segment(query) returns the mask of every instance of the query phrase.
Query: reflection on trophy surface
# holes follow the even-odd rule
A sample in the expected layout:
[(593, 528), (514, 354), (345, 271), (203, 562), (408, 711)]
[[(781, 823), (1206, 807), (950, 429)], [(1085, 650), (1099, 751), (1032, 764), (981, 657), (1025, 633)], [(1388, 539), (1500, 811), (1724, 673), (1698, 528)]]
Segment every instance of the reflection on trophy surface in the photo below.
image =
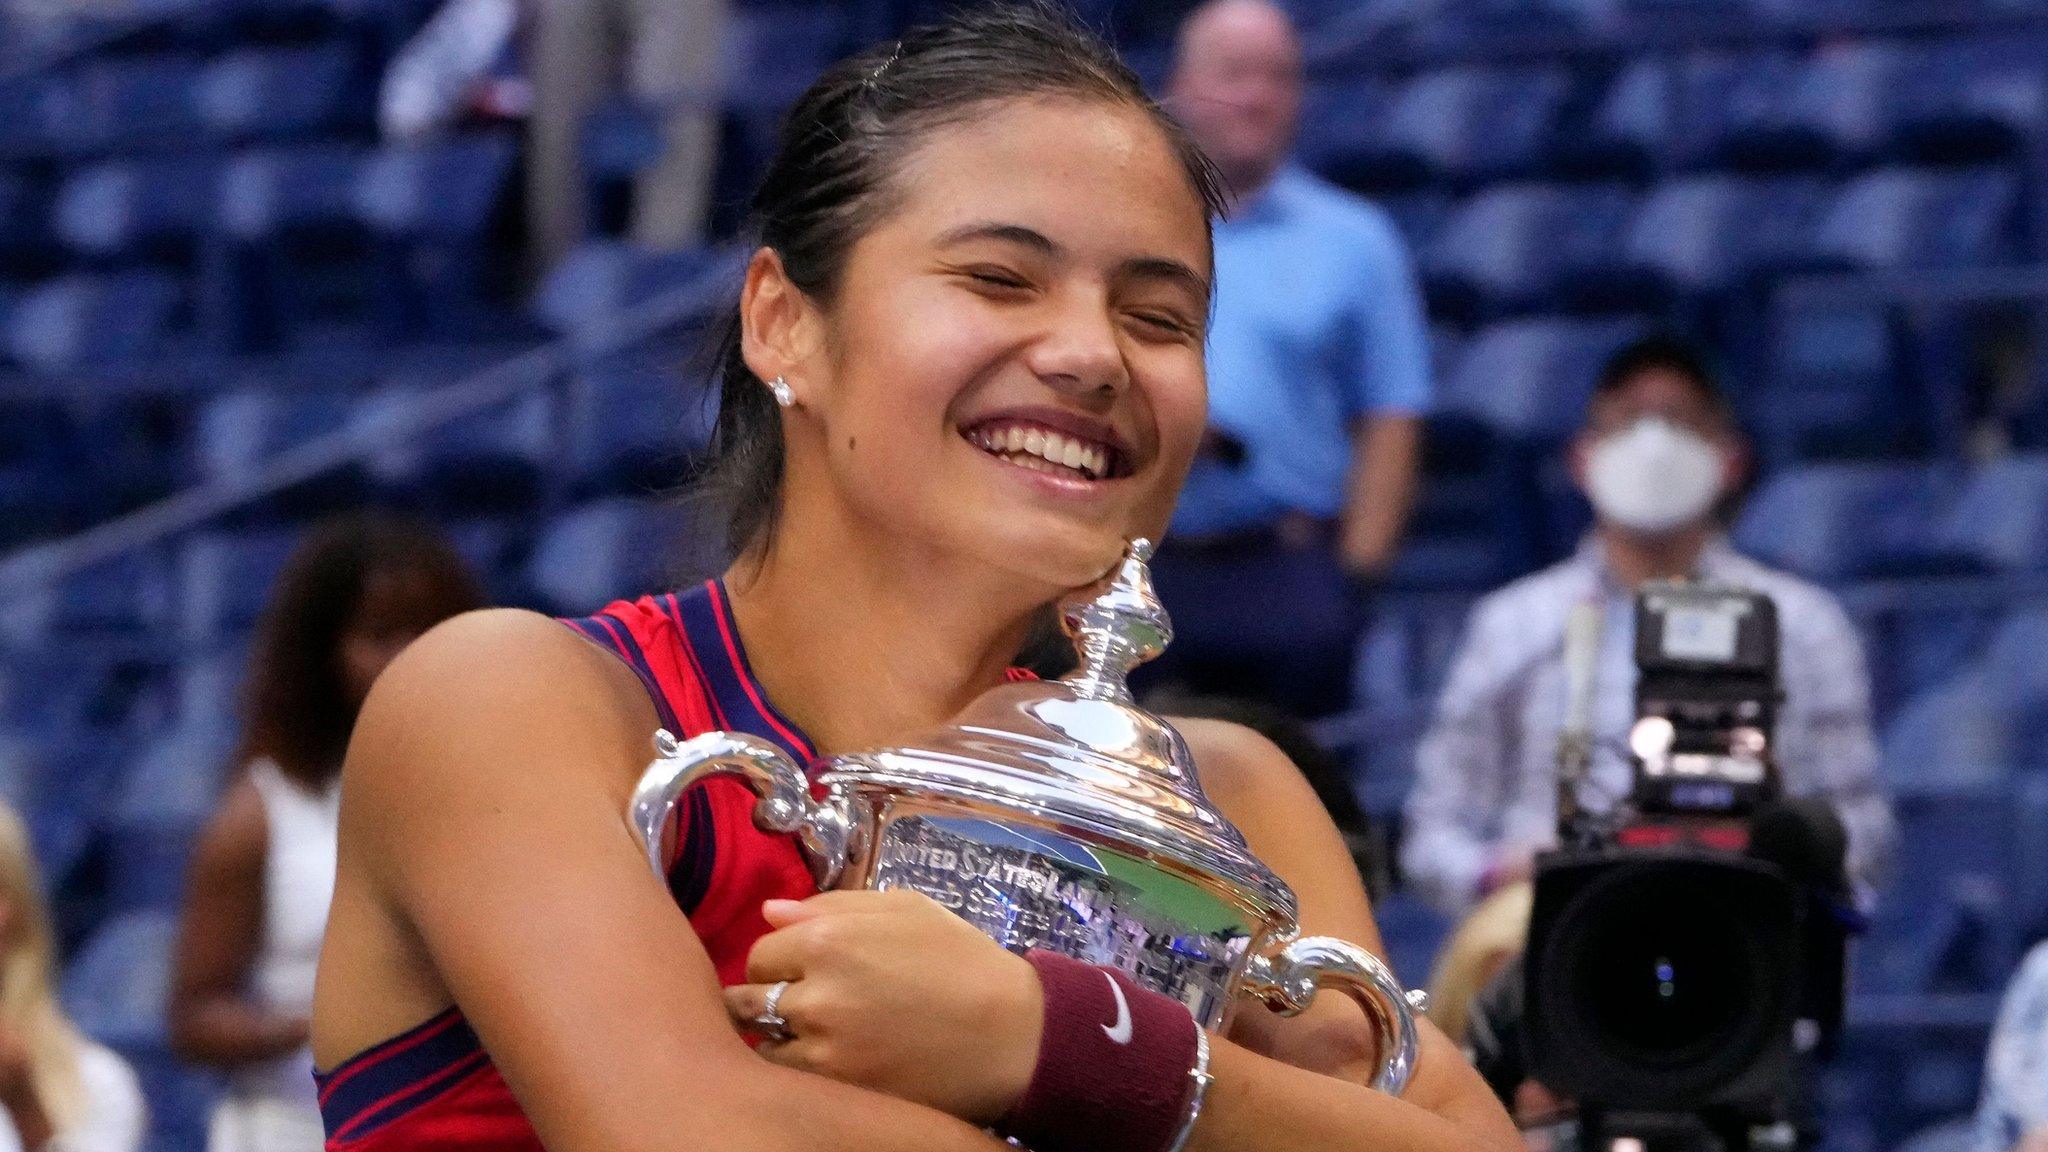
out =
[(1062, 618), (1081, 658), (1080, 670), (1058, 681), (1003, 684), (981, 696), (947, 726), (899, 747), (840, 755), (806, 771), (768, 743), (743, 734), (713, 732), (683, 743), (658, 733), (658, 755), (635, 791), (632, 820), (657, 873), (668, 855), (675, 806), (688, 787), (711, 774), (737, 774), (761, 797), (754, 819), (766, 831), (795, 834), (820, 888), (910, 889), (926, 894), (1013, 951), (1051, 950), (1115, 969), (1185, 1004), (1202, 1027), (1221, 1032), (1247, 995), (1286, 1015), (1302, 1011), (1322, 986), (1337, 989), (1363, 1006), (1380, 1032), (1382, 1061), (1374, 1086), (1398, 1095), (1413, 1070), (1420, 993), (1405, 993), (1384, 963), (1361, 947), (1328, 937), (1299, 938), (1296, 898), (1204, 796), (1185, 742), (1169, 724), (1136, 706), (1123, 680), (1130, 669), (1164, 650), (1172, 631), (1145, 569), (1151, 546), (1140, 539), (1102, 585), (1063, 604)]
[(924, 893), (1016, 952), (1042, 948), (1122, 970), (1145, 985), (1183, 1001), (1198, 1020), (1209, 1020), (1226, 1004), (1231, 972), (1242, 956), (1252, 930), (1226, 906), (1187, 884), (1170, 916), (1148, 906), (1173, 879), (1113, 852), (1044, 830), (1025, 832), (983, 819), (911, 815), (892, 821), (877, 854), (875, 889), (909, 888)]

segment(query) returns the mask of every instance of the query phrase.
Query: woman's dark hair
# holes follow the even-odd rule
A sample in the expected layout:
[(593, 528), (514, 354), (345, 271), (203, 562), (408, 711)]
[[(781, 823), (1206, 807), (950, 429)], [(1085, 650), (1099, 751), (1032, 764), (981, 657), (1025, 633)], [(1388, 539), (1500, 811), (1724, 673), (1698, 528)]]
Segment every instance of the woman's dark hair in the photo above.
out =
[[(830, 300), (854, 243), (893, 207), (890, 177), (932, 129), (963, 120), (994, 103), (1033, 97), (1067, 97), (1130, 106), (1151, 115), (1175, 151), (1210, 217), (1222, 214), (1222, 183), (1198, 147), (1145, 92), (1139, 80), (1108, 45), (1062, 8), (1042, 0), (976, 6), (845, 60), (828, 70), (796, 103), (783, 125), (779, 147), (752, 202), (749, 228), (755, 240), (777, 253), (790, 280), (811, 298)], [(727, 321), (717, 352), (718, 416), (701, 481), (726, 509), (729, 548), (743, 553), (770, 529), (783, 468), (781, 425), (776, 404), (743, 360), (737, 313)]]
[(315, 525), (293, 553), (275, 585), (258, 630), (245, 689), (246, 715), (238, 763), (267, 757), (291, 778), (311, 787), (322, 787), (338, 772), (360, 707), (344, 685), (338, 648), (375, 584), (391, 589), (402, 598), (388, 625), (419, 631), (483, 603), (482, 591), (467, 565), (439, 533), (419, 522), (377, 514), (356, 514)]

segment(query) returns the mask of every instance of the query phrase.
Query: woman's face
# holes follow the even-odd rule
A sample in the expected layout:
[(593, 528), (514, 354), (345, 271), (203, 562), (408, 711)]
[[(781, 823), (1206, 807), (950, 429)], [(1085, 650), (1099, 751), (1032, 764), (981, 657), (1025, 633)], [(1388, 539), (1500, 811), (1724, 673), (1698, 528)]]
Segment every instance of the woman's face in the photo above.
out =
[(1041, 585), (1064, 589), (1093, 581), (1114, 561), (1128, 538), (1162, 532), (1205, 421), (1203, 355), (1210, 268), (1204, 207), (1164, 135), (1143, 111), (1100, 102), (1040, 99), (1007, 103), (934, 133), (892, 176), (889, 211), (852, 249), (834, 300), (824, 304), (812, 353), (781, 368), (800, 399), (788, 429), (790, 450), (784, 529), (799, 529), (803, 501), (826, 495), (854, 518), (921, 553), (965, 557)]

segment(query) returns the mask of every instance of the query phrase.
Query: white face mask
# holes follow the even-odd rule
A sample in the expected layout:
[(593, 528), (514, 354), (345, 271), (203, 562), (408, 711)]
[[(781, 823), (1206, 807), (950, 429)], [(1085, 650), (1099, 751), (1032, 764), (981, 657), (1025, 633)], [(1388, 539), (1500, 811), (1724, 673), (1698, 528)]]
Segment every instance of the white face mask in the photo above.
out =
[(1661, 532), (1684, 526), (1707, 514), (1721, 494), (1725, 471), (1722, 455), (1709, 440), (1662, 417), (1647, 417), (1597, 442), (1589, 452), (1587, 471), (1589, 497), (1601, 517), (1623, 527), (1644, 532)]

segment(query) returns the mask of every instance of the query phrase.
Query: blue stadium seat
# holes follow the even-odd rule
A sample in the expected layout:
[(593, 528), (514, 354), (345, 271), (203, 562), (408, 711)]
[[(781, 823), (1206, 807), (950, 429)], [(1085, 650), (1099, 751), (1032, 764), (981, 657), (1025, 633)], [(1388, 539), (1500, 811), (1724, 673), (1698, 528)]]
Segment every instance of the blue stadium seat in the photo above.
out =
[(0, 666), (0, 726), (42, 740), (67, 738), (91, 730), (107, 731), (119, 726), (133, 702), (137, 686), (135, 670), (101, 645), (59, 637), (39, 646), (11, 651)]
[(1908, 50), (1908, 62), (1895, 98), (1892, 129), (1896, 146), (1917, 160), (1932, 161), (1973, 160), (2017, 154), (2041, 127), (2048, 100), (2048, 64), (2044, 64), (2044, 45), (2034, 37), (2009, 33), (1994, 36), (1946, 38)]
[(136, 1071), (147, 1103), (150, 1121), (141, 1152), (197, 1152), (206, 1147), (210, 1117), (222, 1089), (218, 1076), (181, 1060), (163, 1044), (125, 1046), (120, 1052)]
[(56, 150), (56, 141), (60, 135), (59, 122), (72, 103), (61, 77), (49, 70), (35, 70), (27, 73), (12, 73), (0, 79), (0, 107), (8, 108), (10, 115), (0, 118), (0, 156), (12, 160), (39, 159)]
[(1605, 280), (1617, 258), (1621, 234), (1634, 204), (1630, 192), (1619, 186), (1508, 185), (1488, 189), (1465, 203), (1435, 239), (1424, 266), (1432, 305), (1454, 314), (1483, 316), (1534, 308), (1559, 295), (1585, 296)]
[(163, 1046), (167, 1036), (165, 1009), (168, 997), (170, 965), (177, 934), (175, 914), (167, 910), (134, 911), (102, 925), (62, 976), (62, 998), (66, 1009), (81, 1029), (93, 1037), (121, 1049)]
[(1863, 636), (1872, 684), (1873, 708), (1880, 721), (1890, 720), (1905, 702), (1948, 682), (1978, 658), (2001, 621), (2006, 607), (2004, 599), (1979, 578), (1956, 580), (1910, 581), (1869, 585), (1845, 590), (1841, 600)]
[(1976, 557), (1992, 569), (2015, 572), (2048, 571), (2048, 454), (2010, 457), (1985, 466), (1972, 475), (1939, 531), (1942, 541), (1958, 552)]
[(180, 638), (196, 646), (209, 646), (241, 635), (254, 625), (270, 596), (272, 587), (296, 543), (295, 534), (282, 528), (245, 531), (213, 531), (195, 535), (184, 542), (178, 553)]
[(627, 310), (686, 287), (722, 261), (720, 256), (701, 249), (670, 252), (646, 251), (621, 241), (595, 240), (580, 245), (551, 270), (533, 300), (531, 311), (542, 324), (559, 335), (611, 320)]
[(1780, 114), (1788, 92), (1797, 82), (1803, 61), (1788, 50), (1753, 50), (1694, 53), (1681, 58), (1676, 65), (1676, 96), (1668, 159), (1687, 169), (1724, 167), (1749, 160), (1743, 153), (1743, 136), (1748, 127)]
[(577, 488), (585, 494), (638, 494), (675, 486), (685, 474), (689, 459), (708, 445), (717, 408), (716, 392), (676, 372), (659, 357), (625, 355), (580, 372), (568, 387), (567, 443), (559, 445), (555, 459), (574, 477)]
[(1775, 57), (1768, 70), (1781, 86), (1767, 94), (1760, 89), (1747, 90), (1730, 102), (1722, 147), (1724, 157), (1739, 164), (1815, 168), (1865, 160), (1875, 155), (1886, 140), (1891, 100), (1906, 64), (1898, 49), (1880, 42), (1855, 42), (1825, 46), (1787, 73)]
[(31, 370), (54, 373), (97, 364), (137, 361), (163, 354), (172, 343), (175, 323), (185, 299), (182, 287), (172, 276), (155, 272), (126, 272), (103, 274), (73, 274), (39, 285), (21, 296), (6, 320), (5, 349), (16, 361)]
[(1925, 170), (1882, 169), (1858, 179), (1845, 188), (1818, 224), (1809, 258), (1820, 266), (1864, 269), (1947, 267), (2001, 262), (2011, 254), (2013, 217), (2018, 201), (2018, 185), (2012, 173), (1996, 169)]
[[(382, 451), (369, 461), (368, 472), (374, 481), (401, 494), (428, 500), (438, 512), (451, 513), (518, 511), (533, 506), (558, 451), (554, 397), (533, 391), (506, 405), (479, 412)], [(356, 400), (349, 422), (360, 431), (400, 422), (427, 394), (427, 390), (411, 382), (396, 380)]]
[(1762, 179), (1723, 174), (1689, 178), (1658, 185), (1647, 197), (1627, 229), (1617, 279), (1671, 297), (1699, 296), (1737, 287), (1746, 277), (1787, 263), (1800, 251), (1824, 201), (1824, 186), (1816, 180), (1793, 178)]
[(2048, 608), (2033, 606), (2022, 608), (2007, 616), (1985, 652), (1985, 668), (2009, 699), (2029, 704), (2048, 703), (2048, 661), (2042, 658), (2048, 651)]
[(137, 750), (102, 819), (115, 850), (110, 854), (107, 893), (107, 910), (115, 915), (135, 909), (174, 909), (181, 899), (190, 854), (231, 771), (236, 734), (231, 727), (207, 725), (176, 728), (149, 736)]
[(235, 51), (212, 61), (198, 79), (192, 95), (196, 117), (211, 137), (224, 140), (276, 139), (313, 134), (345, 123), (352, 102), (364, 96), (354, 85), (357, 64), (347, 46), (338, 42), (295, 47), (262, 47)]
[(512, 138), (499, 134), (473, 134), (414, 148), (385, 148), (369, 157), (362, 170), (356, 192), (362, 218), (375, 234), (412, 239), (474, 239), (484, 231), (512, 169), (517, 146)]
[(1468, 415), (1508, 436), (1545, 443), (1559, 443), (1579, 427), (1600, 363), (1642, 327), (1634, 320), (1569, 320), (1533, 318), (1500, 323), (1481, 330), (1469, 342), (1453, 376), (1447, 380), (1438, 397), (1438, 411)]
[(1647, 56), (1630, 61), (1616, 74), (1582, 118), (1567, 118), (1550, 150), (1550, 163), (1566, 172), (1640, 176), (1658, 169), (1670, 152), (1680, 80), (1677, 66), (1667, 58)]
[(1423, 51), (1444, 51), (1466, 54), (1483, 52), (1493, 45), (1509, 47), (1536, 37), (1585, 35), (1601, 24), (1609, 6), (1604, 0), (1463, 0), (1459, 3), (1437, 5), (1427, 19), (1415, 20), (1409, 31), (1410, 41)]
[(732, 75), (746, 80), (731, 86), (729, 101), (751, 110), (779, 113), (795, 100), (825, 68), (855, 47), (848, 5), (779, 3), (741, 8), (729, 29), (723, 58), (734, 62)]
[(1376, 204), (1391, 219), (1411, 253), (1426, 252), (1454, 213), (1454, 202), (1445, 194), (1423, 190), (1376, 197)]
[(185, 657), (175, 672), (176, 690), (175, 711), (165, 720), (165, 727), (172, 732), (205, 732), (230, 730), (238, 724), (250, 656), (245, 646), (233, 643), (206, 649)]
[(1374, 903), (1374, 916), (1386, 947), (1386, 958), (1404, 987), (1427, 988), (1432, 978), (1435, 958), (1455, 925), (1426, 904), (1404, 893), (1395, 892)]
[(162, 148), (163, 142), (193, 139), (199, 127), (189, 97), (203, 68), (199, 59), (181, 52), (145, 55), (108, 57), (94, 61), (66, 77), (55, 94), (47, 127), (50, 145), (69, 155), (83, 155)]
[(32, 736), (16, 730), (0, 735), (0, 795), (20, 813), (29, 830), (37, 859), (48, 884), (56, 885), (85, 854), (91, 843), (97, 814), (110, 795), (118, 773), (107, 752), (110, 740), (107, 735)]
[(1994, 683), (1980, 670), (1953, 679), (1908, 701), (1883, 732), (1883, 775), (1894, 788), (1998, 785), (2006, 780), (2018, 758), (2012, 709)]
[(1388, 598), (1375, 607), (1373, 622), (1360, 642), (1353, 682), (1353, 700), (1361, 707), (1376, 712), (1428, 711), (1432, 707), (1464, 635), (1474, 597), (1414, 595)]
[(697, 510), (645, 500), (621, 498), (597, 501), (577, 508), (555, 520), (540, 538), (527, 570), (527, 584), (543, 603), (558, 613), (588, 613), (613, 600), (677, 587), (712, 574), (721, 566), (724, 547), (722, 528)]
[(1727, 27), (1758, 23), (1768, 7), (1768, 0), (1759, 3), (1752, 0), (1617, 0), (1615, 7), (1618, 16), (1662, 29), (1678, 26)]
[(0, 256), (17, 259), (35, 252), (47, 243), (48, 215), (47, 195), (37, 182), (23, 174), (0, 171)]
[(310, 438), (342, 428), (350, 411), (349, 397), (333, 392), (305, 394), (268, 388), (255, 387), (228, 392), (208, 400), (200, 412), (189, 441), (195, 476), (214, 482), (239, 482), (255, 477), (273, 456)]
[(212, 222), (217, 202), (217, 169), (209, 159), (189, 154), (168, 157), (111, 161), (78, 171), (64, 184), (55, 201), (52, 217), (55, 235), (72, 251), (98, 259), (132, 260), (149, 258), (152, 248), (163, 246), (189, 248), (199, 233)]
[(1934, 421), (1925, 409), (1927, 402), (1903, 369), (1891, 320), (1883, 308), (1852, 300), (1843, 302), (1790, 303), (1781, 309), (1771, 327), (1771, 368), (1762, 385), (1737, 398), (1749, 425), (1755, 429), (1761, 454), (1774, 465), (1795, 460), (1918, 456), (1933, 448)]
[(1539, 67), (1486, 68), (1460, 67), (1420, 75), (1394, 94), (1375, 122), (1373, 135), (1341, 166), (1351, 182), (1379, 186), (1411, 184), (1427, 179), (1457, 182), (1528, 175), (1538, 168), (1558, 116), (1570, 92), (1570, 75), (1559, 69)]
[(1297, 150), (1305, 163), (1330, 179), (1346, 185), (1370, 186), (1378, 182), (1385, 106), (1390, 96), (1386, 84), (1374, 78), (1347, 77), (1335, 82), (1312, 84), (1304, 94)]
[(2048, 609), (2033, 607), (2009, 614), (1987, 646), (1982, 666), (2012, 710), (2016, 762), (2029, 769), (2048, 770), (2048, 661), (2041, 657), (2048, 649)]
[(1897, 1146), (1894, 1152), (1979, 1152), (1980, 1142), (1974, 1117), (1965, 1115), (1921, 1130)]
[(1824, 582), (1879, 575), (1944, 574), (1968, 570), (1966, 563), (1942, 551), (1931, 532), (1952, 495), (1952, 487), (1941, 472), (1918, 465), (1844, 463), (1809, 465), (1773, 475), (1746, 506), (1733, 535), (1739, 547), (1766, 562)]
[(129, 552), (8, 603), (0, 628), (11, 642), (53, 642), (59, 638), (78, 643), (95, 643), (107, 639), (131, 641), (169, 623), (175, 588), (168, 565), (154, 552)]
[(1853, 958), (1860, 987), (1902, 993), (1995, 991), (2015, 963), (2040, 910), (2043, 868), (2048, 868), (2048, 825), (2043, 825), (2043, 791), (2035, 786), (2002, 782), (1984, 785), (1938, 784), (1896, 792), (1893, 800), (1899, 824), (1899, 850), (1870, 933)]
[(221, 223), (230, 236), (246, 242), (259, 242), (294, 228), (340, 225), (355, 219), (356, 189), (368, 154), (363, 149), (349, 145), (319, 144), (249, 151), (235, 157), (224, 172), (221, 190)]

